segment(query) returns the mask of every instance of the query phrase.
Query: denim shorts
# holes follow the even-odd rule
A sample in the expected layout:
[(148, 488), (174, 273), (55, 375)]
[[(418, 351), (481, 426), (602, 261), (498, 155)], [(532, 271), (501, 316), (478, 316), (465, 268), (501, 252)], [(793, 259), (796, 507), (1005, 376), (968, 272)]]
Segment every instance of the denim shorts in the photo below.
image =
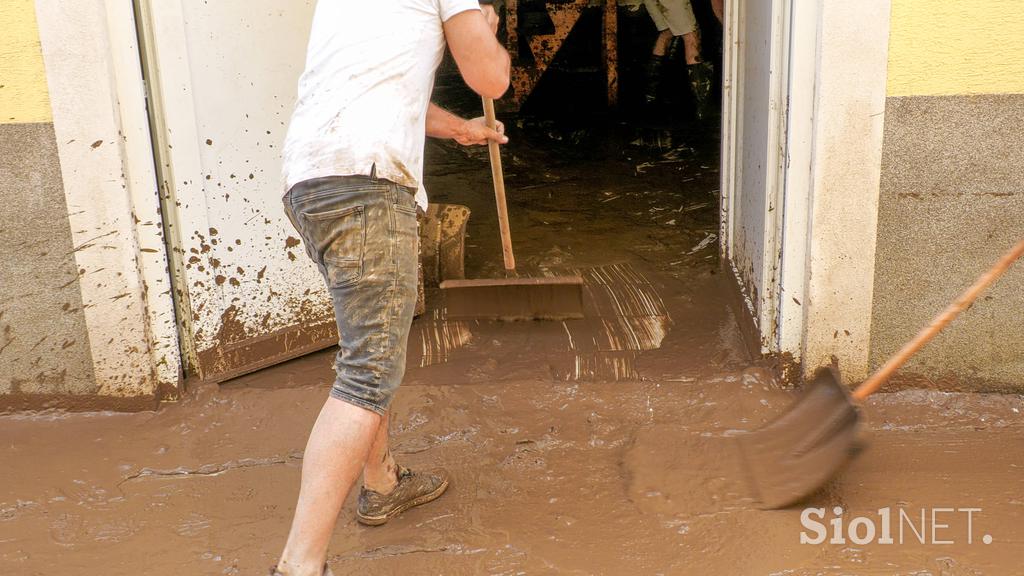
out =
[(285, 211), (304, 243), (307, 253), (321, 271), (333, 301), (339, 336), (339, 351), (335, 361), (336, 377), (331, 393), (333, 397), (381, 414), (386, 411), (404, 375), (407, 343), (416, 304), (418, 263), (417, 207), (412, 189), (384, 180), (362, 175), (313, 179), (294, 185), (284, 197)]

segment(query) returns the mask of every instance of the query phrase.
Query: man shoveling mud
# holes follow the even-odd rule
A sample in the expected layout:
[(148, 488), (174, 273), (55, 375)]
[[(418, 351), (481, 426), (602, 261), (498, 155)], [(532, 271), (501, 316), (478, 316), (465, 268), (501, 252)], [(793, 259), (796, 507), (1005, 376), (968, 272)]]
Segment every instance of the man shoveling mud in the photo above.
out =
[(429, 103), (434, 76), (447, 44), (467, 85), (483, 96), (499, 98), (509, 86), (509, 56), (496, 40), (497, 18), (491, 6), (480, 7), (475, 0), (319, 0), (314, 18), (305, 69), (284, 150), (285, 210), (330, 288), (341, 338), (334, 386), (312, 429), (304, 455), (300, 493), (288, 541), (274, 574), (297, 576), (330, 574), (324, 562), (336, 519), (353, 484), (362, 472), (363, 486), (358, 499), (358, 520), (375, 526), (410, 508), (433, 500), (444, 492), (449, 482), (445, 471), (411, 471), (396, 464), (388, 448), (388, 406), (404, 375), (407, 341), (417, 294), (417, 206), (425, 207), (422, 179), (424, 136), (452, 138), (464, 145), (506, 141), (502, 125), (491, 131), (481, 118), (466, 121)]

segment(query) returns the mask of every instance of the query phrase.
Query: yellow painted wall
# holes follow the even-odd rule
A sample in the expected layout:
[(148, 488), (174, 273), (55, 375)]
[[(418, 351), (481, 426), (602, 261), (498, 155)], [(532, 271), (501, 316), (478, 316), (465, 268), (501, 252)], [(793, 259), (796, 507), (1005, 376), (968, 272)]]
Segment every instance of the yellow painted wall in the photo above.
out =
[(887, 92), (889, 96), (988, 94), (1024, 93), (1024, 0), (892, 0)]
[(35, 11), (34, 0), (0, 0), (0, 124), (15, 123), (52, 122), (52, 115)]

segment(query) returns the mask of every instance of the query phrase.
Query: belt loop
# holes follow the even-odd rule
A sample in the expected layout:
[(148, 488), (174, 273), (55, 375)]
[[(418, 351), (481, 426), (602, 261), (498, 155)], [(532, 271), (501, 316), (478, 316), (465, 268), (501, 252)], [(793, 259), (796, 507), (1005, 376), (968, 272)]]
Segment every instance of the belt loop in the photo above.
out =
[(373, 163), (371, 167), (370, 178), (370, 182), (376, 184), (378, 180), (377, 178), (376, 171), (376, 163)]

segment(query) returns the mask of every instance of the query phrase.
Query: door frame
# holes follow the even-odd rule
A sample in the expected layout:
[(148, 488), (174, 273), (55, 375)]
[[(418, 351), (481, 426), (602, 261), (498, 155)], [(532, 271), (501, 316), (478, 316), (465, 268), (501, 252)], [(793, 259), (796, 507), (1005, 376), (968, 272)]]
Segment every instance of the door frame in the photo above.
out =
[(773, 79), (771, 93), (780, 106), (772, 106), (772, 125), (780, 131), (769, 143), (778, 152), (769, 175), (768, 205), (778, 207), (766, 222), (775, 222), (765, 240), (765, 264), (769, 285), (760, 297), (760, 317), (754, 318), (754, 305), (742, 292), (742, 283), (732, 263), (735, 220), (733, 207), (743, 176), (737, 160), (742, 147), (742, 82), (738, 72), (742, 67), (742, 29), (739, 11), (733, 9), (740, 0), (728, 0), (725, 17), (721, 192), (721, 254), (724, 266), (734, 273), (744, 304), (740, 309), (741, 322), (761, 344), (759, 352), (789, 359), (788, 365), (801, 367), (796, 376), (807, 377), (823, 365), (840, 364), (845, 381), (855, 382), (868, 374), (878, 208), (886, 94), (890, 0), (866, 0), (852, 4), (843, 0), (781, 0), (773, 9), (773, 23), (780, 14), (783, 18), (773, 38), (772, 66), (779, 66), (778, 84)]
[(115, 0), (86, 0), (70, 3), (53, 0), (37, 0), (35, 5), (61, 167), (63, 189), (68, 202), (76, 267), (91, 280), (80, 283), (98, 396), (115, 398), (153, 396), (166, 400), (174, 400), (181, 391), (181, 367), (167, 264), (169, 255), (162, 233), (162, 216), (159, 203), (134, 14), (129, 4)]
[[(196, 145), (197, 127), (194, 122), (172, 127), (167, 125), (168, 109), (174, 109), (188, 118), (195, 118), (194, 104), (189, 90), (191, 71), (187, 58), (182, 58), (178, 66), (159, 68), (157, 54), (164, 46), (155, 40), (162, 37), (174, 38), (183, 46), (186, 39), (181, 4), (176, 1), (158, 3), (162, 14), (157, 19), (151, 0), (132, 0), (136, 21), (140, 57), (146, 90), (151, 138), (150, 146), (156, 163), (161, 211), (163, 215), (165, 243), (168, 249), (168, 263), (173, 287), (178, 336), (185, 373), (197, 374), (198, 360), (192, 314), (193, 308), (185, 270), (185, 251), (180, 234), (181, 230), (209, 230), (209, 222), (201, 217), (207, 213), (204, 194), (194, 192), (195, 187), (179, 186), (175, 168), (184, 166), (183, 174), (197, 174), (201, 172), (199, 154)], [(180, 203), (203, 207), (189, 212), (191, 220), (183, 223), (176, 205)], [(155, 33), (154, 26), (161, 27), (161, 34)], [(153, 73), (158, 67), (161, 73)]]
[[(790, 24), (794, 0), (774, 0), (771, 15), (772, 26), (769, 86), (768, 150), (776, 151), (769, 159), (765, 177), (767, 193), (764, 216), (766, 233), (762, 249), (765, 269), (759, 272), (766, 281), (754, 303), (749, 294), (741, 294), (741, 319), (754, 353), (763, 354), (776, 352), (780, 331), (781, 263), (784, 243), (783, 190), (786, 179), (788, 126), (791, 109), (789, 105), (789, 79), (794, 50), (807, 48), (794, 42)], [(721, 255), (725, 268), (730, 271), (742, 291), (743, 282), (734, 264), (734, 243), (736, 226), (736, 196), (742, 188), (742, 141), (744, 52), (742, 48), (744, 27), (742, 11), (737, 9), (739, 0), (725, 3), (723, 34), (723, 87), (721, 148)], [(811, 120), (809, 114), (802, 120)]]

